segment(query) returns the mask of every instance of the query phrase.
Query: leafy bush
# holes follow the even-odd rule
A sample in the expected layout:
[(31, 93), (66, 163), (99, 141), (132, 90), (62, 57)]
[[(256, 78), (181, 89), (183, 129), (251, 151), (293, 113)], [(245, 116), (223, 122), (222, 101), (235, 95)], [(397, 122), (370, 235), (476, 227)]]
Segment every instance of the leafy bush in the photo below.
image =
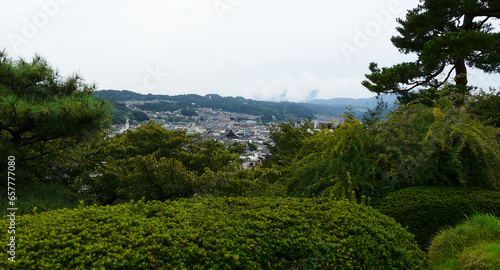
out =
[(281, 176), (278, 182), (287, 188), (287, 195), (298, 197), (308, 197), (327, 196), (337, 198), (353, 198), (362, 203), (368, 198), (379, 198), (390, 192), (413, 186), (424, 186), (428, 185), (474, 187), (496, 190), (500, 189), (500, 129), (486, 125), (472, 115), (463, 107), (454, 107), (459, 100), (463, 101), (464, 97), (450, 90), (450, 94), (433, 102), (434, 108), (419, 104), (411, 104), (400, 107), (387, 116), (387, 121), (383, 122), (372, 119), (363, 125), (348, 112), (343, 123), (333, 130), (325, 130), (318, 132), (310, 132), (308, 121), (301, 125), (292, 123), (280, 125), (271, 130), (271, 137), (275, 143), (271, 148), (273, 156), (267, 160), (265, 166), (270, 168), (275, 164)]
[[(410, 234), (392, 219), (379, 213), (372, 208), (343, 201), (334, 202), (325, 200), (282, 198), (195, 198), (164, 202), (152, 201), (102, 207), (83, 207), (73, 210), (58, 210), (35, 215), (17, 216), (16, 240), (16, 263), (0, 260), (0, 268), (8, 269), (249, 269), (426, 269), (428, 262), (425, 253), (420, 250)], [(8, 235), (2, 234), (0, 245), (6, 247)], [(6, 228), (9, 221), (4, 217), (0, 222), (1, 227)]]
[(477, 116), (488, 124), (500, 128), (500, 91), (492, 91), (490, 92), (481, 91), (478, 95), (475, 96), (473, 101), (467, 104), (467, 109), (472, 113)]
[[(185, 131), (172, 131), (164, 129), (162, 125), (152, 121), (139, 127), (134, 131), (130, 130), (110, 138), (102, 139), (86, 149), (76, 166), (80, 168), (81, 172), (74, 184), (76, 190), (84, 191), (86, 201), (96, 201), (103, 205), (120, 203), (143, 198), (147, 200), (163, 200), (189, 197), (197, 193), (203, 193), (233, 195), (242, 195), (233, 193), (239, 185), (247, 187), (250, 182), (233, 178), (233, 167), (241, 162), (238, 154), (232, 154), (223, 143), (210, 140), (198, 141), (196, 137), (189, 135)], [(222, 186), (231, 187), (227, 190), (220, 190)], [(224, 179), (228, 183), (220, 183)]]
[(380, 126), (380, 143), (386, 146), (385, 156), (381, 164), (386, 164), (381, 167), (385, 178), (395, 190), (411, 186), (425, 185), (472, 186), (496, 189), (500, 189), (500, 143), (498, 139), (500, 131), (492, 126), (487, 126), (475, 118), (463, 107), (459, 108), (454, 106), (454, 100), (459, 98), (452, 95), (443, 98), (435, 102), (435, 107), (427, 107), (421, 104), (402, 106), (389, 115), (387, 121)]
[(272, 167), (273, 165), (282, 166), (289, 166), (292, 161), (296, 158), (297, 154), (303, 147), (306, 140), (314, 135), (314, 131), (311, 129), (313, 126), (310, 120), (299, 122), (294, 122), (290, 121), (286, 123), (282, 123), (278, 125), (273, 125), (269, 126), (270, 130), (269, 136), (273, 143), (267, 143), (271, 156), (265, 160), (263, 165), (267, 167)]
[(443, 231), (433, 239), (429, 251), (431, 262), (435, 269), (473, 269), (490, 270), (500, 269), (500, 219), (491, 215), (483, 215), (475, 215), (465, 222), (453, 228), (450, 228)]
[(476, 213), (483, 213), (500, 214), (500, 192), (496, 191), (492, 191), (475, 188), (447, 187), (413, 187), (391, 193), (382, 199), (372, 202), (374, 208), (378, 209), (382, 213), (388, 215), (407, 228), (415, 236), (418, 243), (422, 248), (427, 248), (432, 238), (439, 230), (449, 226), (454, 226)]
[(373, 196), (377, 192), (384, 190), (380, 185), (380, 175), (377, 160), (379, 153), (383, 150), (374, 139), (375, 134), (364, 126), (356, 119), (352, 117), (347, 117), (346, 122), (341, 124), (334, 130), (324, 130), (315, 134), (305, 142), (304, 147), (299, 151), (299, 155), (289, 168), (290, 172), (286, 181), (289, 195), (301, 197), (327, 196), (336, 198), (355, 197), (359, 203), (364, 196)]

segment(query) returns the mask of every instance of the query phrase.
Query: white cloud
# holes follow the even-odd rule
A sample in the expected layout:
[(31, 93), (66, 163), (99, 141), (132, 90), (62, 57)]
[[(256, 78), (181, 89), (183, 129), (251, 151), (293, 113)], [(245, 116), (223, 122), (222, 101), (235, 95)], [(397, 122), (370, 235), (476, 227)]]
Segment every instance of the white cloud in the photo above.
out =
[(280, 76), (272, 80), (267, 82), (261, 79), (251, 85), (242, 87), (231, 85), (225, 85), (220, 92), (227, 95), (238, 93), (240, 96), (260, 100), (285, 101), (300, 102), (308, 101), (312, 99), (328, 99), (338, 97), (360, 98), (374, 95), (361, 85), (362, 77), (339, 78), (335, 77), (325, 79), (321, 79), (305, 71), (295, 78), (288, 73), (284, 73)]
[[(13, 57), (21, 56), (29, 58), (35, 53), (41, 54), (65, 76), (78, 71), (88, 82), (96, 82), (101, 89), (127, 89), (156, 94), (219, 94), (227, 96), (240, 96), (262, 100), (277, 100), (302, 101), (314, 98), (352, 97), (356, 98), (374, 96), (360, 84), (372, 61), (384, 66), (390, 66), (411, 57), (400, 54), (390, 41), (391, 36), (396, 34), (394, 19), (419, 4), (419, 0), (364, 0), (342, 1), (310, 0), (219, 0), (231, 6), (230, 10), (225, 12), (222, 21), (214, 5), (214, 0), (46, 0), (1, 0), (0, 16), (0, 50), (5, 49)], [(479, 75), (475, 80), (482, 85), (497, 85), (498, 77)], [(26, 23), (44, 17), (50, 18), (34, 30)], [(22, 43), (18, 46), (8, 41), (11, 35), (20, 35)], [(355, 47), (353, 52), (342, 52), (342, 44)], [(30, 29), (37, 34), (23, 33)]]

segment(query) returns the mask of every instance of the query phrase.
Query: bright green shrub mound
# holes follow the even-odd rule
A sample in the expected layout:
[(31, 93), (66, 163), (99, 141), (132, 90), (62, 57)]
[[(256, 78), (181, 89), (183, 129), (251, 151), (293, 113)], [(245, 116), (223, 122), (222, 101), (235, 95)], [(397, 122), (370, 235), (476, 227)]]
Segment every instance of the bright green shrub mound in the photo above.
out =
[(491, 215), (482, 214), (474, 216), (462, 224), (445, 230), (434, 238), (429, 249), (429, 254), (432, 264), (435, 269), (464, 269), (493, 270), (500, 269), (500, 219)]
[(413, 187), (391, 193), (384, 198), (380, 200), (373, 202), (373, 207), (378, 209), (381, 212), (391, 217), (404, 226), (408, 228), (408, 231), (415, 235), (415, 239), (422, 248), (428, 248), (431, 240), (440, 230), (448, 226), (454, 226), (476, 213), (483, 213), (500, 214), (500, 192), (485, 190), (477, 188), (445, 187)]
[[(419, 249), (411, 234), (390, 218), (369, 207), (341, 201), (283, 198), (195, 198), (169, 202), (130, 203), (116, 206), (79, 208), (74, 210), (58, 210), (35, 215), (18, 217), (16, 234), (17, 244), (15, 265), (5, 259), (0, 261), (0, 268), (19, 269), (238, 269), (426, 269), (428, 262), (425, 253)], [(7, 240), (3, 233), (0, 245), (6, 248)], [(0, 226), (6, 228), (8, 223), (4, 217)]]

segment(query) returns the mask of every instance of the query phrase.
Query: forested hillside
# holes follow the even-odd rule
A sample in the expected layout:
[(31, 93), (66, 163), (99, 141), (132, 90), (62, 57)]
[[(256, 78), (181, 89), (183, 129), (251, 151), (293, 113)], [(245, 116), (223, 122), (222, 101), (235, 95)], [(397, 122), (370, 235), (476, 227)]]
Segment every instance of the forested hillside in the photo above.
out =
[[(351, 107), (357, 117), (363, 117), (365, 113), (368, 109), (373, 109), (377, 104), (377, 98), (359, 99), (354, 99), (348, 98), (325, 100), (313, 100), (308, 103), (274, 102), (257, 101), (240, 97), (223, 97), (217, 94), (213, 94), (202, 96), (193, 94), (172, 96), (166, 95), (145, 95), (125, 90), (120, 91), (116, 90), (103, 90), (95, 92), (95, 96), (99, 98), (103, 97), (109, 100), (118, 101), (150, 101), (157, 100), (160, 102), (152, 103), (146, 103), (138, 105), (138, 109), (158, 112), (165, 111), (172, 111), (189, 108), (203, 108), (220, 109), (224, 111), (262, 116), (269, 121), (274, 119), (279, 121), (288, 120), (312, 118), (315, 114), (337, 116), (344, 113), (347, 107)], [(388, 111), (393, 108), (395, 97), (387, 97), (383, 100), (388, 103)]]
[(161, 100), (170, 102), (148, 103), (140, 105), (140, 109), (154, 111), (172, 111), (187, 108), (204, 108), (219, 109), (230, 112), (248, 114), (259, 116), (263, 116), (270, 120), (274, 119), (279, 120), (312, 118), (316, 112), (300, 104), (285, 102), (280, 103), (250, 100), (239, 97), (224, 97), (214, 94), (203, 96), (191, 94), (187, 95), (170, 96), (166, 95), (142, 95), (130, 91), (102, 90), (95, 93), (95, 97), (104, 97), (110, 100), (123, 101), (128, 101), (132, 100), (139, 101), (146, 101)]
[(137, 121), (139, 122), (148, 121), (150, 118), (143, 112), (135, 110), (132, 110), (125, 105), (114, 100), (109, 100), (110, 104), (112, 108), (111, 113), (112, 117), (113, 115), (112, 124), (121, 124), (125, 123), (128, 118), (132, 121)]

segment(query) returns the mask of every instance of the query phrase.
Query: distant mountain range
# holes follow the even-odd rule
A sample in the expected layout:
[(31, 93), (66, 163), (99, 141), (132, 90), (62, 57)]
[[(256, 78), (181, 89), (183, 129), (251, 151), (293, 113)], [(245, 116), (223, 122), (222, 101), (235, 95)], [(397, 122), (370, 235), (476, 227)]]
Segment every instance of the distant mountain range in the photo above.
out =
[[(361, 98), (357, 99), (349, 98), (334, 98), (326, 100), (322, 99), (314, 99), (306, 103), (318, 105), (337, 106), (342, 106), (365, 107), (374, 107), (377, 103), (377, 97), (372, 97), (370, 98)], [(384, 101), (389, 103), (391, 106), (396, 100), (396, 95), (381, 95)]]
[[(350, 98), (335, 98), (324, 100), (326, 99), (315, 99), (310, 101), (306, 103), (300, 103), (313, 110), (317, 114), (335, 115), (344, 114), (347, 107), (351, 107), (355, 112), (357, 117), (361, 118), (368, 109), (372, 109), (376, 106), (378, 101), (376, 97), (369, 98), (362, 98), (358, 99)], [(388, 107), (387, 111), (391, 111), (394, 107), (394, 103), (396, 100), (396, 95), (381, 95), (383, 101), (388, 103)]]
[[(316, 114), (322, 114), (334, 116), (344, 113), (348, 106), (352, 107), (358, 117), (362, 117), (365, 111), (369, 108), (374, 108), (377, 102), (375, 97), (362, 99), (340, 98), (325, 100), (316, 99), (306, 103), (258, 101), (239, 97), (225, 97), (215, 94), (211, 94), (203, 96), (193, 94), (172, 96), (164, 95), (141, 94), (126, 90), (103, 90), (95, 92), (94, 96), (98, 98), (105, 98), (111, 100), (116, 108), (116, 101), (149, 101), (158, 100), (164, 102), (159, 102), (152, 106), (145, 105), (143, 110), (169, 111), (181, 108), (192, 109), (205, 107), (206, 108), (219, 109), (230, 112), (247, 114), (260, 116), (265, 121), (278, 120), (280, 121), (312, 118)], [(385, 96), (384, 101), (391, 103), (396, 99), (392, 96)]]

